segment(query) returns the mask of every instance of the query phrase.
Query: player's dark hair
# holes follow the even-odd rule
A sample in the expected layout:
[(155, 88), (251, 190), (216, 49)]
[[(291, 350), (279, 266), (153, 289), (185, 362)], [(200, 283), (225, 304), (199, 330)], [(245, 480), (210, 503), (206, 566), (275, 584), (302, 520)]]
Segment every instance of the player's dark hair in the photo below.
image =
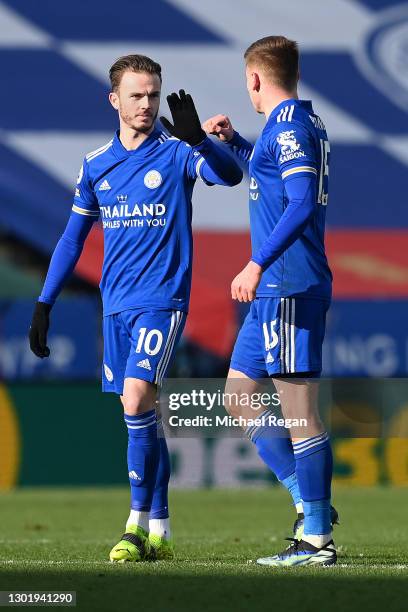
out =
[(161, 72), (161, 66), (150, 58), (143, 55), (133, 54), (124, 56), (117, 59), (111, 67), (109, 71), (109, 76), (111, 84), (111, 90), (116, 91), (120, 84), (124, 72), (129, 71), (138, 73), (139, 72), (144, 72), (150, 74), (157, 74), (162, 81)]
[(285, 90), (290, 91), (296, 88), (299, 71), (299, 50), (297, 42), (290, 40), (283, 36), (269, 36), (258, 40), (249, 46), (244, 55), (245, 60), (247, 65), (255, 65), (263, 69), (263, 70), (273, 83)]

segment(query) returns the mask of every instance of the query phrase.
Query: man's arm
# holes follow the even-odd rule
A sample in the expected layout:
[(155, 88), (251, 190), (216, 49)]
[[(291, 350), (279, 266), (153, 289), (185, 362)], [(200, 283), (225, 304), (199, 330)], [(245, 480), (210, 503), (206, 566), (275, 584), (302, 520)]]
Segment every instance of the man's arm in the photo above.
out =
[(290, 247), (304, 231), (317, 206), (316, 201), (317, 182), (316, 175), (310, 174), (309, 176), (295, 177), (284, 182), (285, 189), (288, 199), (288, 204), (283, 214), (276, 225), (273, 231), (256, 254), (251, 258), (256, 263), (264, 270), (280, 257), (284, 251)]
[[(301, 236), (315, 211), (317, 204), (317, 164), (316, 153), (308, 132), (303, 125), (291, 123), (283, 123), (272, 133), (268, 146), (269, 152), (278, 165), (282, 178), (288, 202), (284, 212), (270, 235), (241, 273), (236, 276), (231, 285), (232, 298), (241, 301), (252, 301), (255, 297), (257, 288), (261, 280), (262, 272), (281, 256), (283, 252), (287, 249)], [(302, 153), (301, 157), (289, 160), (285, 152), (289, 143)]]
[[(266, 240), (258, 252), (253, 255), (252, 260), (265, 270), (303, 233), (317, 206), (317, 167), (318, 163), (315, 147), (309, 131), (302, 124), (284, 122), (277, 125), (272, 132), (267, 144), (267, 149), (276, 162), (280, 172), (287, 198), (287, 205), (282, 215), (270, 236)], [(291, 156), (287, 151), (289, 147), (297, 152), (298, 157)]]
[[(170, 94), (167, 99), (174, 124), (164, 117), (159, 118), (163, 125), (170, 133), (192, 147), (192, 157), (190, 161), (188, 171), (189, 177), (193, 179), (202, 178), (206, 183), (233, 186), (237, 184), (242, 180), (243, 174), (240, 168), (232, 158), (216, 146), (207, 136), (200, 123), (195, 106), (190, 94), (186, 94), (184, 90), (180, 90), (178, 95), (174, 93)], [(197, 161), (194, 157), (202, 156)]]
[(44, 285), (38, 301), (52, 305), (54, 304), (65, 283), (73, 271), (81, 255), (85, 241), (94, 223), (95, 217), (75, 214), (75, 212), (71, 212), (66, 228), (57, 244), (52, 256)]
[(286, 209), (269, 237), (247, 265), (234, 279), (231, 286), (231, 294), (233, 299), (246, 302), (255, 299), (256, 291), (262, 276), (262, 272), (278, 259), (282, 253), (292, 245), (304, 231), (316, 207), (316, 195), (317, 183), (315, 174), (307, 177), (296, 177), (285, 182), (285, 190), (289, 200)]
[(216, 136), (223, 142), (229, 146), (231, 150), (243, 163), (248, 164), (253, 150), (253, 145), (241, 136), (238, 132), (234, 130), (230, 120), (227, 116), (220, 114), (205, 121), (202, 126), (205, 132)]
[(50, 353), (47, 343), (47, 333), (49, 326), (49, 314), (54, 303), (65, 283), (73, 271), (82, 252), (84, 243), (95, 220), (95, 216), (86, 216), (72, 212), (65, 230), (57, 244), (51, 259), (45, 282), (42, 291), (35, 308), (29, 334), (30, 348), (37, 357), (48, 357)]
[(72, 211), (65, 230), (60, 239), (53, 253), (46, 278), (41, 294), (35, 308), (29, 333), (30, 347), (34, 354), (41, 358), (49, 356), (50, 352), (47, 346), (47, 333), (49, 326), (49, 314), (54, 303), (66, 281), (73, 271), (82, 251), (84, 243), (93, 224), (99, 218), (99, 208), (89, 175), (88, 162), (84, 158), (77, 180)]
[[(193, 153), (192, 164), (189, 165), (189, 174), (191, 178), (201, 178), (206, 184), (216, 184), (226, 186), (234, 186), (240, 183), (243, 177), (243, 173), (241, 169), (229, 153), (224, 151), (207, 137), (203, 141), (203, 142), (193, 148)], [(198, 152), (200, 156), (194, 157)]]

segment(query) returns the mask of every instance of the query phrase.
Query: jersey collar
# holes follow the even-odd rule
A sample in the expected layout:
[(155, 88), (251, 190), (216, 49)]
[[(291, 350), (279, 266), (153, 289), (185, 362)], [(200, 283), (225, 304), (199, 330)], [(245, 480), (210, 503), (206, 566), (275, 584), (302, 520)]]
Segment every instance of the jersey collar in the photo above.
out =
[(274, 108), (269, 117), (268, 121), (273, 118), (275, 118), (284, 107), (293, 105), (302, 107), (308, 112), (314, 113), (313, 112), (312, 102), (309, 100), (292, 99), (288, 99), (281, 102), (278, 106)]
[(148, 155), (159, 143), (158, 139), (162, 132), (155, 127), (151, 134), (145, 140), (137, 149), (133, 150), (127, 150), (122, 143), (119, 137), (119, 130), (116, 131), (113, 140), (113, 150), (117, 157), (124, 159), (128, 157), (143, 157)]

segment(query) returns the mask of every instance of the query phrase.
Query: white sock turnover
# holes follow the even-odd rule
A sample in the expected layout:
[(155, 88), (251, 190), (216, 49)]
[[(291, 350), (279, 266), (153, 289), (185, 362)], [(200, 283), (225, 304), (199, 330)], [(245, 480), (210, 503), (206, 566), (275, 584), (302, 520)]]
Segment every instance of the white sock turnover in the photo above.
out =
[(304, 541), (308, 542), (317, 548), (321, 548), (326, 544), (332, 539), (332, 533), (327, 534), (319, 535), (314, 535), (304, 534), (302, 538)]
[(131, 509), (129, 517), (126, 524), (126, 528), (130, 525), (136, 525), (141, 527), (147, 532), (149, 532), (149, 512), (143, 512), (136, 510)]
[(161, 519), (150, 519), (149, 524), (150, 533), (155, 534), (153, 535), (158, 535), (168, 540), (171, 534), (170, 529), (170, 518), (163, 518)]

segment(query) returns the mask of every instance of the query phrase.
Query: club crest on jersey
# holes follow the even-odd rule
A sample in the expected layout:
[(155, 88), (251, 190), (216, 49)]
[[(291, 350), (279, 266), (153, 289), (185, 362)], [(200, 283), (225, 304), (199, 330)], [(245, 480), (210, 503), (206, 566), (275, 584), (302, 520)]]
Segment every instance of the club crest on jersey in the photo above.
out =
[(159, 187), (161, 185), (162, 181), (162, 177), (160, 173), (156, 170), (151, 170), (146, 173), (146, 174), (144, 178), (144, 183), (147, 188), (151, 189), (155, 189)]
[(301, 149), (300, 144), (298, 144), (296, 138), (295, 134), (295, 130), (291, 130), (287, 131), (284, 131), (279, 134), (276, 139), (281, 148), (281, 154), (279, 159), (280, 163), (282, 163), (303, 157), (305, 157), (305, 153)]

